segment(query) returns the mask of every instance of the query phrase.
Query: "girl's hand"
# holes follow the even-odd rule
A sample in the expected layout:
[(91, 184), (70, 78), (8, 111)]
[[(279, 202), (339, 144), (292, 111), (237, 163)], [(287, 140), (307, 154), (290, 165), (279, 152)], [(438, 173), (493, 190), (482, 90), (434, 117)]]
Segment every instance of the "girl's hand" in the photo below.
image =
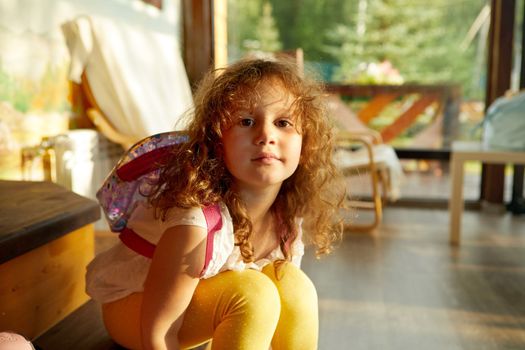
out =
[(143, 349), (179, 349), (178, 332), (181, 326), (185, 310), (189, 304), (199, 280), (199, 275), (204, 265), (207, 233), (205, 229), (195, 226), (175, 226), (165, 231), (157, 245), (155, 252), (145, 284), (141, 318)]

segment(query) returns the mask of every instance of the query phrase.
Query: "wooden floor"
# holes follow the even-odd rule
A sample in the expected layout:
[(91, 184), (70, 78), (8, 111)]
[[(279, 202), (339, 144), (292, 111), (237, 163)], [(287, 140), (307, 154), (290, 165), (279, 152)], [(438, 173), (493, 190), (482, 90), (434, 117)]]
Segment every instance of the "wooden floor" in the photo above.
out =
[(463, 239), (460, 247), (454, 249), (448, 245), (448, 214), (446, 210), (387, 208), (383, 224), (375, 234), (347, 234), (344, 241), (334, 254), (317, 262), (309, 250), (303, 261), (303, 268), (317, 286), (320, 305), (320, 336), (319, 349), (367, 349), (439, 350), (464, 349), (525, 349), (525, 217), (477, 212), (466, 212), (463, 221)]
[[(446, 210), (440, 210), (388, 207), (381, 228), (372, 234), (348, 234), (335, 253), (320, 260), (315, 259), (311, 250), (307, 250), (302, 266), (318, 288), (320, 310), (320, 333), (319, 350), (347, 349), (356, 350), (451, 350), (455, 349), (480, 350), (525, 349), (525, 215), (516, 216), (466, 211), (463, 221), (463, 238), (461, 247), (451, 248), (448, 243), (448, 214)], [(118, 348), (106, 335), (100, 320), (97, 306), (91, 301), (70, 319), (35, 342), (43, 350), (59, 349), (54, 345), (61, 344), (60, 349), (96, 350), (113, 350)], [(116, 238), (114, 234), (100, 233), (97, 239), (97, 252), (101, 251), (114, 244)], [(89, 326), (98, 330), (90, 333), (85, 328)]]
[[(403, 176), (398, 183), (401, 199), (406, 198), (412, 198), (442, 200), (448, 200), (451, 190), (450, 186), (451, 182), (450, 173), (448, 168), (436, 161), (428, 163), (434, 168), (427, 171), (405, 171)], [(480, 196), (480, 192), (481, 176), (480, 171), (467, 167), (464, 178), (463, 191), (465, 200), (478, 200)], [(351, 190), (351, 194), (357, 196), (370, 194), (370, 176), (365, 173), (350, 177), (349, 187)], [(512, 191), (512, 173), (506, 174), (504, 189), (504, 198), (506, 202), (511, 199)]]

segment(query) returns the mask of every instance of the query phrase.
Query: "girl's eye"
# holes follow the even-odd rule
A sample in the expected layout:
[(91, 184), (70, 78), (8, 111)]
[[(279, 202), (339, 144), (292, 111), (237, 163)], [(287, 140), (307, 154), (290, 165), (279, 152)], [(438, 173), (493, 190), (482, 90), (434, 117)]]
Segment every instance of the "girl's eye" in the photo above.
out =
[(291, 121), (287, 119), (281, 119), (276, 122), (276, 126), (284, 128), (287, 127), (293, 127), (293, 125)]
[(249, 127), (254, 125), (255, 121), (253, 119), (247, 118), (242, 118), (239, 122), (240, 125), (245, 127)]

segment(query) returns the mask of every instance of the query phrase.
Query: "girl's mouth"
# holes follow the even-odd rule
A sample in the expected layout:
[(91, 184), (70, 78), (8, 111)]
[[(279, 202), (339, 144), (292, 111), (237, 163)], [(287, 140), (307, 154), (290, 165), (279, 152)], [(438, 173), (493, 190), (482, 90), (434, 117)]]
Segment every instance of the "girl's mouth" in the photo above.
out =
[(259, 153), (256, 157), (252, 158), (252, 161), (259, 162), (265, 164), (270, 164), (277, 161), (281, 161), (280, 160), (275, 154), (271, 153), (264, 152), (263, 153)]

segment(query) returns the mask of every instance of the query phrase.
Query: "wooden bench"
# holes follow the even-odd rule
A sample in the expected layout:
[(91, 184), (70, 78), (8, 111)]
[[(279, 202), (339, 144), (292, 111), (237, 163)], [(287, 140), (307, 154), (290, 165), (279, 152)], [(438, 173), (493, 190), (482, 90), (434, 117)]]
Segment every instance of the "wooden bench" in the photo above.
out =
[[(43, 182), (0, 181), (0, 331), (10, 330), (33, 340), (48, 330), (90, 299), (85, 293), (84, 277), (86, 264), (94, 257), (94, 223), (100, 216), (100, 210), (95, 202), (71, 192), (53, 183)], [(52, 349), (66, 348), (61, 346)]]

